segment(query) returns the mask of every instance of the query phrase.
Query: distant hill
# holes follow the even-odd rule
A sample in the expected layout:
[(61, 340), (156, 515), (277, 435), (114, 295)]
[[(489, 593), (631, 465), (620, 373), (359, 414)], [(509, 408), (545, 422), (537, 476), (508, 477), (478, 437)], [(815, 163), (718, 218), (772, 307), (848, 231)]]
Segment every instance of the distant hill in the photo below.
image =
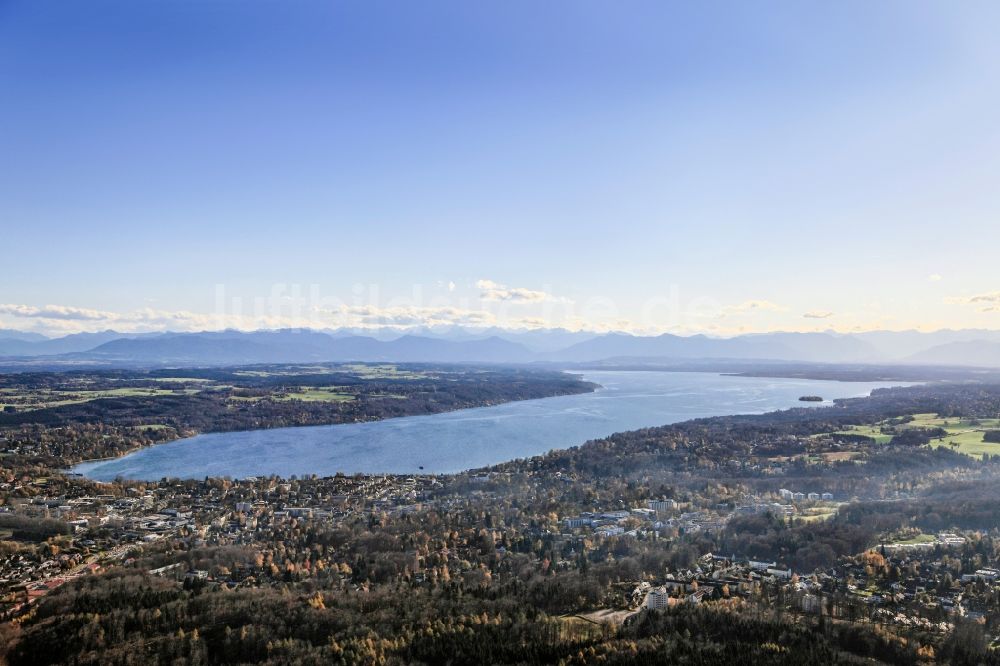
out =
[(114, 340), (87, 352), (75, 355), (79, 359), (134, 363), (174, 364), (187, 363), (211, 365), (224, 364), (326, 361), (462, 362), (522, 362), (530, 359), (532, 353), (521, 345), (493, 337), (484, 340), (452, 341), (406, 335), (390, 342), (359, 336), (335, 337), (325, 333), (307, 330), (280, 330), (245, 333), (234, 331), (176, 334), (147, 338)]
[(553, 363), (589, 363), (613, 360), (649, 363), (727, 360), (854, 364), (893, 364), (999, 366), (996, 349), (1000, 348), (1000, 331), (976, 330), (945, 330), (928, 333), (913, 331), (879, 331), (849, 335), (831, 332), (750, 334), (728, 338), (672, 335), (638, 336), (625, 333), (600, 334), (554, 329), (522, 331), (497, 328), (467, 329), (456, 327), (436, 327), (404, 332), (392, 328), (315, 330), (301, 329), (128, 334), (112, 331), (83, 333), (50, 339), (34, 334), (20, 334), (23, 339), (0, 336), (0, 356), (24, 359), (51, 359), (55, 362), (92, 362), (104, 364), (188, 364), (209, 365), (280, 362), (355, 361), (526, 363), (541, 361)]
[(936, 346), (907, 357), (906, 361), (910, 363), (918, 363), (930, 365), (956, 365), (986, 367), (1000, 367), (1000, 342), (981, 340), (954, 342)]
[(853, 334), (854, 337), (867, 343), (873, 347), (877, 354), (887, 359), (902, 360), (935, 347), (952, 343), (981, 341), (1000, 342), (1000, 330), (995, 331), (984, 329), (966, 329), (956, 330), (944, 329), (931, 332), (922, 332), (913, 330), (901, 331), (875, 331)]
[(595, 333), (583, 331), (571, 331), (563, 329), (512, 330), (499, 328), (493, 328), (484, 332), (483, 337), (497, 337), (523, 345), (534, 352), (548, 353), (560, 350), (574, 344), (599, 337)]
[(35, 339), (13, 339), (0, 337), (0, 356), (45, 356), (87, 351), (107, 342), (124, 337), (124, 334), (113, 331), (106, 331), (94, 333), (79, 333), (51, 339), (40, 336)]
[(774, 333), (730, 338), (712, 338), (702, 335), (684, 337), (668, 334), (652, 337), (642, 337), (625, 334), (611, 334), (585, 341), (549, 355), (550, 359), (579, 362), (594, 361), (617, 357), (638, 358), (690, 359), (711, 358), (786, 360), (834, 362), (874, 360), (878, 355), (871, 346), (853, 337), (821, 333)]
[(47, 340), (47, 337), (38, 333), (19, 331), (14, 329), (0, 328), (0, 342), (10, 340), (32, 342)]
[(478, 328), (466, 328), (458, 326), (436, 326), (432, 327), (416, 327), (401, 333), (398, 329), (379, 328), (369, 329), (327, 329), (323, 331), (337, 337), (362, 336), (388, 341), (397, 339), (406, 335), (443, 340), (458, 341), (483, 340), (494, 337), (523, 345), (532, 352), (551, 352), (566, 348), (572, 344), (597, 337), (600, 334), (584, 331), (572, 331), (560, 328), (523, 330), (519, 329), (505, 329), (500, 327)]

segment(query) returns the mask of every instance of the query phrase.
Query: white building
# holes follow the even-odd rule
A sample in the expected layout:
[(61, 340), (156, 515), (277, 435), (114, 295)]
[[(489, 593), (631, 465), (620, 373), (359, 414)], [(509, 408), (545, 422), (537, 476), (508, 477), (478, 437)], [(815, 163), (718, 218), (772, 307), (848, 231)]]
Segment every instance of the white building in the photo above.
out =
[(817, 595), (809, 594), (805, 594), (801, 599), (801, 604), (802, 610), (808, 613), (818, 613), (821, 609), (821, 600)]
[(615, 525), (609, 525), (607, 526), (603, 526), (597, 529), (597, 533), (603, 536), (608, 537), (620, 535), (624, 533), (625, 531), (623, 527)]
[(667, 608), (669, 605), (670, 596), (666, 588), (661, 586), (662, 587), (653, 588), (647, 593), (645, 605), (647, 609), (660, 609)]
[(654, 511), (671, 511), (676, 508), (677, 504), (674, 500), (666, 499), (664, 500), (649, 500), (647, 503), (648, 508)]
[(592, 519), (588, 517), (573, 517), (564, 519), (564, 523), (567, 527), (571, 529), (589, 525), (592, 523)]

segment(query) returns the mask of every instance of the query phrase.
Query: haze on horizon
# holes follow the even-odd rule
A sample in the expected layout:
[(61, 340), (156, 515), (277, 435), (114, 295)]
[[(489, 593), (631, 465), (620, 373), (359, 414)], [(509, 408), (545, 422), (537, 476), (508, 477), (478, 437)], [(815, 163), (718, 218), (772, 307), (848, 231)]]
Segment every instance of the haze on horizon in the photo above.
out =
[(27, 2), (0, 3), (0, 239), (0, 327), (60, 334), (84, 331), (202, 330), (215, 328), (489, 326), (715, 334), (769, 331), (1000, 328), (1000, 223), (1000, 45), (995, 38), (1000, 6), (989, 2), (769, 3), (765, 8), (718, 3), (526, 3)]

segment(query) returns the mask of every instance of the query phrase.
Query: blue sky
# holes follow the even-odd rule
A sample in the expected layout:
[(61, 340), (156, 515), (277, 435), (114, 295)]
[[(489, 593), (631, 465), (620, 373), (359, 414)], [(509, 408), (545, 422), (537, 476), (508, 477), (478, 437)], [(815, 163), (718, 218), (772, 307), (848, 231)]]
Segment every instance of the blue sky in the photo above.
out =
[(55, 332), (303, 325), (491, 324), (732, 334), (745, 331), (891, 328), (1000, 327), (1000, 223), (1000, 47), (994, 37), (1000, 6), (986, 2), (768, 2), (760, 3), (568, 2), (42, 2), (0, 1), (0, 326)]

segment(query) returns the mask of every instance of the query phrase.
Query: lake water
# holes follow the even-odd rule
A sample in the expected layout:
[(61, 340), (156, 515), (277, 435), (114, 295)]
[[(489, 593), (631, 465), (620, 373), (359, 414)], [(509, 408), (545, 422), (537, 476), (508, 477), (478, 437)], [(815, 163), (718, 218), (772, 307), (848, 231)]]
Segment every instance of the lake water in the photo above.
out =
[[(73, 470), (96, 480), (111, 480), (119, 476), (131, 479), (157, 480), (163, 477), (200, 478), (219, 475), (240, 478), (249, 476), (354, 473), (450, 473), (569, 447), (618, 432), (717, 415), (761, 413), (791, 407), (829, 405), (832, 399), (868, 395), (872, 389), (896, 384), (737, 377), (703, 373), (597, 371), (584, 373), (585, 378), (603, 386), (595, 393), (531, 400), (433, 415), (398, 418), (366, 423), (205, 434), (140, 450), (121, 458), (83, 463)], [(824, 403), (798, 402), (801, 395), (821, 395)]]

